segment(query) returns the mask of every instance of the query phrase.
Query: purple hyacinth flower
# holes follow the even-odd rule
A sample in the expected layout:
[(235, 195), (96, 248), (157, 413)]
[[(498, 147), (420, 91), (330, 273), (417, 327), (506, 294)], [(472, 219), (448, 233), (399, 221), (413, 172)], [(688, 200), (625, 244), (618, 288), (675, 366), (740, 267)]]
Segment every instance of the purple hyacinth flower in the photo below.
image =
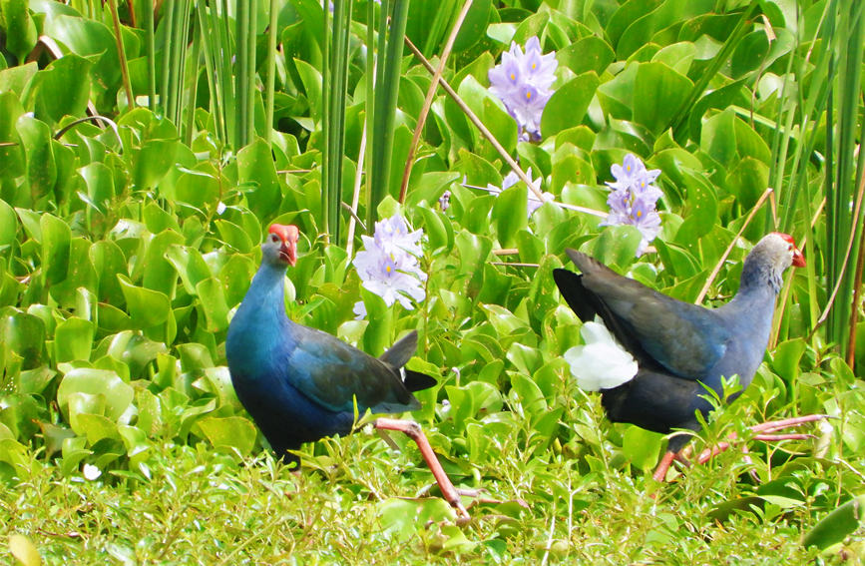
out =
[[(398, 301), (405, 309), (413, 309), (410, 299), (417, 301), (423, 300), (426, 294), (421, 284), (428, 277), (420, 268), (418, 257), (422, 254), (420, 240), (423, 235), (421, 230), (411, 231), (403, 218), (398, 214), (376, 223), (373, 237), (361, 236), (365, 248), (356, 254), (353, 263), (365, 288), (381, 297), (389, 307)], [(356, 304), (353, 310), (357, 316), (363, 317), (367, 311)]]
[(545, 105), (552, 95), (550, 88), (556, 78), (554, 72), (557, 66), (554, 52), (542, 56), (539, 40), (536, 36), (528, 40), (525, 53), (516, 43), (512, 43), (511, 49), (503, 54), (501, 63), (490, 70), (488, 77), (491, 84), (490, 91), (501, 99), (510, 115), (517, 121), (519, 137), (522, 140), (530, 139), (541, 140), (540, 121)]
[(643, 254), (652, 240), (656, 238), (661, 229), (661, 219), (656, 208), (656, 203), (663, 194), (661, 190), (652, 184), (660, 174), (660, 170), (647, 170), (642, 161), (631, 153), (624, 158), (622, 165), (614, 163), (611, 167), (611, 173), (615, 181), (605, 183), (612, 189), (607, 200), (609, 208), (609, 215), (600, 225), (633, 225), (641, 232), (642, 238), (637, 251), (638, 256)]

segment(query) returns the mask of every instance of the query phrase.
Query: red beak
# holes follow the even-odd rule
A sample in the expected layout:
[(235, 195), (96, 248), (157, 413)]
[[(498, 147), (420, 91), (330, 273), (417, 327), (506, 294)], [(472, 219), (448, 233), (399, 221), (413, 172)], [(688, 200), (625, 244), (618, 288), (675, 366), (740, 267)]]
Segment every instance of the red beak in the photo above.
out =
[(805, 258), (802, 252), (795, 246), (793, 250), (794, 253), (792, 263), (793, 267), (805, 267), (806, 263)]

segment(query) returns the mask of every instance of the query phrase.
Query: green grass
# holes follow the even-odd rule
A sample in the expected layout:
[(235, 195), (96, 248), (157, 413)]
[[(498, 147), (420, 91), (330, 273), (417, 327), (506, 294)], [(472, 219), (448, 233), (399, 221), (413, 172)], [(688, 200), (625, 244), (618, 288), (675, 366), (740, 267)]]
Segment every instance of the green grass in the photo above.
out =
[[(768, 449), (754, 441), (751, 465), (734, 449), (701, 466), (694, 467), (672, 484), (658, 485), (648, 474), (629, 465), (616, 445), (596, 438), (615, 437), (627, 428), (604, 422), (596, 397), (577, 397), (568, 402), (567, 433), (548, 447), (517, 417), (507, 436), (492, 439), (498, 447), (464, 476), (457, 471), (467, 462), (445, 462), (459, 486), (485, 488), (478, 500), (467, 499), (474, 520), (462, 529), (454, 525), (452, 512), (435, 489), (427, 493), (432, 480), (413, 444), (395, 437), (404, 449), (396, 453), (366, 428), (353, 436), (305, 446), (302, 474), (277, 462), (266, 452), (245, 460), (201, 442), (192, 447), (168, 443), (153, 446), (149, 457), (137, 469), (109, 471), (91, 482), (77, 475), (65, 478), (39, 455), (27, 454), (15, 471), (20, 480), (0, 484), (0, 522), (3, 534), (22, 533), (37, 547), (46, 564), (428, 564), (560, 563), (597, 564), (747, 564), (863, 563), (863, 528), (823, 554), (800, 545), (801, 538), (844, 492), (863, 482), (863, 461), (842, 462), (836, 455), (846, 452), (844, 434)], [(737, 420), (755, 419), (740, 402), (708, 426), (707, 439), (730, 431)], [(757, 470), (764, 486), (783, 483), (788, 496), (758, 498), (747, 469)], [(862, 427), (862, 415), (832, 428)], [(432, 442), (442, 450), (448, 440), (434, 432)], [(787, 449), (801, 450), (804, 456), (788, 461)], [(3, 562), (11, 559), (5, 546), (0, 551)], [(741, 511), (728, 508), (737, 500)]]

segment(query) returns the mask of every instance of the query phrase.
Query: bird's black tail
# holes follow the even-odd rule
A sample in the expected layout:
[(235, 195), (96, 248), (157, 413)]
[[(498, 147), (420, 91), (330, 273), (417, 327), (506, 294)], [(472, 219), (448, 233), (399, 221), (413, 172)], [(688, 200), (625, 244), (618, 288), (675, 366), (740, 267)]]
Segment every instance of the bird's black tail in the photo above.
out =
[(394, 368), (400, 368), (405, 365), (415, 352), (417, 347), (417, 331), (413, 330), (405, 336), (396, 342), (385, 352), (378, 359)]
[(404, 385), (409, 392), (419, 391), (430, 388), (438, 383), (435, 379), (425, 374), (403, 368), (403, 367), (414, 354), (417, 347), (417, 331), (413, 330), (405, 336), (393, 344), (392, 347), (379, 357), (379, 360), (385, 363), (401, 373)]
[(404, 376), (404, 385), (408, 391), (413, 392), (430, 388), (434, 386), (438, 383), (437, 380), (432, 377), (425, 374), (404, 368), (403, 370)]

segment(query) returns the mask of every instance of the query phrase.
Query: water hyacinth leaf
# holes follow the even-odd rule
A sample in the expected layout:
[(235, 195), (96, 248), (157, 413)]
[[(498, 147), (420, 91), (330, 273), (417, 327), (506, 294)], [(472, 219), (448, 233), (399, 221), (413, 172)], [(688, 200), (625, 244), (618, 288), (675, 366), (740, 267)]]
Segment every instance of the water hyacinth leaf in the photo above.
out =
[(57, 179), (57, 172), (51, 140), (51, 131), (47, 124), (28, 115), (23, 115), (17, 119), (16, 127), (26, 156), (26, 173), (30, 195), (35, 202), (45, 196), (53, 189)]
[(453, 246), (454, 237), (453, 230), (450, 222), (444, 222), (440, 214), (428, 207), (419, 207), (418, 210), (424, 220), (422, 227), (427, 235), (430, 249), (434, 251), (443, 248), (450, 250)]
[[(626, 28), (616, 42), (617, 56), (622, 59), (627, 58), (642, 47), (649, 43), (658, 32), (679, 21), (685, 21), (713, 11), (715, 6), (712, 0), (669, 0), (659, 3), (629, 2), (633, 19), (625, 22)], [(619, 20), (617, 25), (623, 25), (623, 21)]]
[(123, 252), (113, 240), (100, 240), (91, 246), (88, 253), (99, 280), (97, 295), (100, 302), (120, 307), (124, 307), (125, 299), (117, 275), (128, 276), (126, 261)]
[(94, 325), (91, 321), (76, 317), (72, 317), (58, 324), (55, 333), (55, 359), (57, 363), (79, 360), (89, 360), (93, 343)]
[(138, 151), (133, 153), (137, 156), (132, 161), (132, 179), (136, 188), (147, 190), (155, 188), (166, 175), (174, 164), (180, 145), (177, 141), (166, 139), (149, 139), (143, 143)]
[(864, 516), (866, 512), (866, 499), (862, 494), (849, 500), (824, 517), (808, 532), (803, 536), (803, 543), (804, 547), (815, 546), (823, 550), (841, 541), (851, 533), (862, 527)]
[(96, 414), (84, 412), (74, 412), (72, 408), (73, 400), (82, 396), (73, 396), (70, 400), (70, 423), (73, 429), (77, 434), (86, 436), (88, 441), (88, 445), (92, 447), (99, 442), (105, 439), (120, 440), (121, 438), (118, 432), (116, 423), (112, 420), (100, 414)]
[[(92, 245), (86, 238), (76, 237), (71, 240), (69, 253), (68, 268), (63, 280), (51, 286), (49, 290), (52, 298), (58, 302), (59, 306), (85, 319), (89, 319), (91, 310), (77, 311), (79, 307), (86, 308), (88, 303), (86, 299), (82, 302), (83, 294), (96, 293), (98, 286), (98, 276), (89, 259), (89, 249)], [(43, 242), (51, 241), (51, 230), (42, 230), (45, 235)]]
[(255, 445), (257, 430), (249, 419), (237, 416), (229, 417), (205, 417), (196, 421), (196, 425), (200, 428), (204, 436), (216, 447), (228, 447), (236, 449), (243, 456), (249, 455)]
[(645, 430), (635, 426), (629, 426), (623, 435), (623, 450), (626, 456), (633, 465), (643, 471), (648, 471), (654, 468), (657, 463), (662, 441), (662, 435)]
[(726, 168), (732, 168), (737, 153), (735, 123), (736, 117), (733, 111), (729, 109), (709, 118), (705, 121), (701, 130), (700, 141), (701, 149)]
[[(634, 87), (639, 96), (634, 96), (633, 117), (634, 121), (644, 125), (654, 134), (658, 135), (669, 126), (678, 113), (682, 105), (688, 97), (693, 87), (692, 83), (689, 79), (662, 63), (656, 62), (642, 64), (638, 67)], [(664, 101), (664, 104), (658, 104), (657, 101)]]
[(679, 42), (664, 47), (654, 55), (652, 61), (663, 63), (681, 75), (687, 76), (698, 50), (693, 42)]
[(769, 185), (769, 179), (770, 169), (766, 164), (752, 157), (745, 157), (737, 163), (734, 169), (728, 173), (726, 180), (727, 188), (737, 196), (737, 200), (744, 211), (752, 208)]
[(497, 237), (502, 247), (515, 247), (517, 233), (527, 226), (527, 216), (526, 212), (527, 194), (528, 189), (522, 182), (505, 190), (496, 197), (491, 211), (491, 215), (496, 231)]
[(26, 395), (7, 394), (0, 397), (0, 405), (4, 406), (0, 414), (0, 421), (12, 431), (15, 437), (23, 442), (27, 442), (40, 432), (38, 423), (43, 422), (49, 419), (48, 411), (42, 404), (38, 404), (34, 397)]
[(610, 46), (602, 38), (592, 35), (580, 39), (561, 50), (557, 52), (557, 60), (572, 71), (576, 75), (581, 75), (591, 70), (597, 75), (601, 75), (607, 68), (610, 63), (614, 61), (615, 55)]
[[(548, 407), (544, 395), (536, 383), (522, 373), (516, 373), (511, 376), (512, 388), (525, 412), (531, 416), (541, 415), (547, 411)], [(513, 347), (509, 352), (510, 357), (512, 354)], [(515, 356), (521, 356), (521, 354), (514, 353)], [(525, 351), (525, 347), (520, 349)], [(513, 345), (518, 347), (518, 344)]]
[(795, 338), (783, 342), (777, 345), (773, 353), (772, 360), (772, 369), (789, 384), (793, 384), (799, 375), (800, 360), (806, 350), (807, 346), (806, 341), (801, 338)]
[(148, 231), (155, 234), (168, 230), (181, 233), (181, 229), (176, 218), (167, 212), (155, 201), (150, 201), (144, 207), (142, 213), (144, 223)]
[(281, 190), (279, 181), (269, 145), (263, 139), (258, 139), (251, 144), (239, 151), (237, 160), (238, 168), (238, 183), (255, 188), (245, 193), (251, 211), (262, 220), (271, 218), (277, 210), (281, 197)]
[(607, 226), (592, 243), (592, 255), (602, 263), (609, 266), (616, 266), (619, 270), (624, 271), (635, 261), (638, 249), (641, 243), (642, 236), (639, 230), (633, 226), (626, 225)]
[(205, 162), (196, 164), (195, 168), (189, 169), (184, 168), (178, 178), (174, 188), (177, 201), (191, 206), (198, 209), (204, 209), (208, 207), (216, 207), (220, 194), (220, 185), (219, 172), (215, 168), (213, 164)]
[(695, 245), (698, 239), (711, 232), (718, 218), (718, 204), (716, 194), (709, 182), (696, 174), (686, 171), (684, 175), (687, 184), (689, 197), (687, 201), (688, 207), (688, 212), (684, 221), (677, 232), (676, 242), (686, 245)]
[(57, 374), (57, 372), (44, 365), (33, 369), (21, 371), (18, 380), (17, 391), (25, 395), (30, 394), (40, 395), (52, 381)]
[(472, 4), (468, 11), (452, 46), (452, 52), (457, 53), (467, 50), (477, 43), (484, 37), (484, 33), (490, 21), (492, 3), (491, 0), (473, 0)]
[(121, 425), (117, 425), (117, 430), (126, 448), (127, 454), (133, 464), (144, 457), (150, 449), (150, 445), (147, 438), (147, 433), (137, 426)]
[(22, 174), (26, 162), (24, 154), (16, 127), (17, 122), (24, 110), (14, 93), (10, 92), (2, 92), (7, 89), (2, 80), (10, 70), (0, 71), (0, 114), (6, 118), (0, 123), (0, 169), (5, 177), (14, 178)]
[(599, 79), (594, 71), (588, 71), (576, 77), (560, 87), (553, 94), (545, 107), (541, 120), (541, 130), (544, 136), (553, 136), (566, 129), (580, 125), (593, 98), (599, 85)]
[(7, 50), (15, 55), (19, 63), (23, 62), (36, 44), (37, 38), (37, 30), (29, 11), (29, 2), (25, 0), (1, 0), (0, 5), (0, 11), (3, 15), (5, 26), (5, 45)]
[(227, 317), (229, 309), (225, 297), (222, 284), (218, 279), (212, 277), (202, 280), (194, 287), (199, 298), (199, 304), (203, 312), (207, 325), (207, 332), (220, 332), (228, 328), (228, 321)]
[(160, 292), (136, 286), (130, 282), (128, 278), (122, 275), (117, 275), (125, 300), (127, 309), (136, 328), (141, 329), (151, 328), (164, 323), (168, 320), (170, 312), (170, 302), (167, 296)]
[(180, 278), (186, 292), (192, 295), (196, 294), (196, 284), (210, 276), (210, 271), (200, 252), (196, 249), (191, 247), (180, 245), (170, 245), (165, 252), (165, 257), (173, 266)]
[(218, 397), (220, 407), (230, 407), (236, 412), (242, 411), (242, 406), (235, 392), (227, 366), (218, 366), (204, 369), (205, 378), (208, 384), (208, 391)]
[(223, 242), (239, 252), (245, 254), (250, 252), (254, 248), (254, 243), (248, 234), (239, 226), (226, 220), (221, 220), (214, 221), (221, 236)]
[(89, 201), (96, 210), (104, 214), (107, 213), (109, 202), (114, 196), (115, 191), (113, 171), (103, 163), (99, 162), (94, 162), (80, 168), (78, 172), (84, 180), (87, 186), (87, 194)]
[[(483, 122), (493, 136), (502, 146), (509, 153), (513, 153), (517, 147), (518, 133), (514, 120), (510, 115), (488, 97), (481, 98), (483, 106), (482, 110)], [(494, 151), (491, 146), (488, 153), (493, 157)], [(485, 146), (489, 146), (485, 140)]]
[(453, 521), (455, 514), (454, 510), (441, 498), (428, 498), (417, 500), (411, 500), (392, 498), (377, 503), (377, 508), (381, 523), (384, 530), (391, 533), (400, 541), (408, 542), (412, 537), (417, 536), (418, 529), (422, 529), (429, 524), (436, 524), (446, 521)]
[(744, 37), (737, 45), (731, 57), (731, 76), (735, 79), (739, 79), (749, 72), (759, 68), (764, 61), (769, 51), (770, 43), (765, 30), (755, 30)]
[[(114, 423), (126, 412), (134, 397), (134, 390), (113, 371), (87, 368), (76, 368), (71, 370), (63, 377), (58, 388), (57, 398), (60, 409), (68, 416), (70, 400), (76, 395), (78, 404), (86, 400), (88, 405), (104, 407), (104, 415)], [(91, 396), (92, 400), (88, 400), (84, 396)]]
[(57, 123), (66, 115), (79, 117), (84, 114), (90, 95), (90, 73), (91, 63), (85, 59), (73, 54), (67, 54), (61, 58), (53, 61), (44, 69), (37, 72), (22, 97), (26, 101), (25, 106), (33, 109), (36, 118), (51, 125)]
[(250, 281), (256, 272), (257, 266), (253, 260), (246, 256), (232, 255), (219, 272), (219, 279), (223, 283), (227, 304), (232, 307), (240, 303), (249, 287)]
[(167, 250), (175, 245), (183, 244), (184, 240), (183, 236), (171, 230), (166, 230), (155, 235), (148, 243), (143, 260), (139, 265), (142, 275), (142, 287), (159, 292), (169, 297), (173, 297), (175, 292), (177, 280), (177, 274), (172, 264), (165, 258)]
[[(8, 115), (9, 121), (4, 127), (14, 127), (14, 124), (18, 117), (25, 112), (19, 99), (24, 90), (39, 69), (38, 65), (35, 61), (24, 64), (8, 68), (0, 69), (0, 105), (5, 110), (10, 110)], [(1, 137), (0, 141), (11, 141)], [(0, 127), (0, 133), (3, 133), (3, 127)]]
[(736, 134), (737, 152), (741, 158), (751, 157), (759, 160), (768, 166), (771, 164), (772, 157), (770, 148), (761, 136), (750, 126), (739, 117), (735, 117), (734, 124), (734, 129)]
[(10, 353), (14, 353), (22, 359), (22, 369), (32, 369), (41, 365), (42, 355), (45, 342), (45, 325), (39, 317), (8, 308), (4, 311), (0, 325), (0, 336), (5, 357), (8, 361)]

